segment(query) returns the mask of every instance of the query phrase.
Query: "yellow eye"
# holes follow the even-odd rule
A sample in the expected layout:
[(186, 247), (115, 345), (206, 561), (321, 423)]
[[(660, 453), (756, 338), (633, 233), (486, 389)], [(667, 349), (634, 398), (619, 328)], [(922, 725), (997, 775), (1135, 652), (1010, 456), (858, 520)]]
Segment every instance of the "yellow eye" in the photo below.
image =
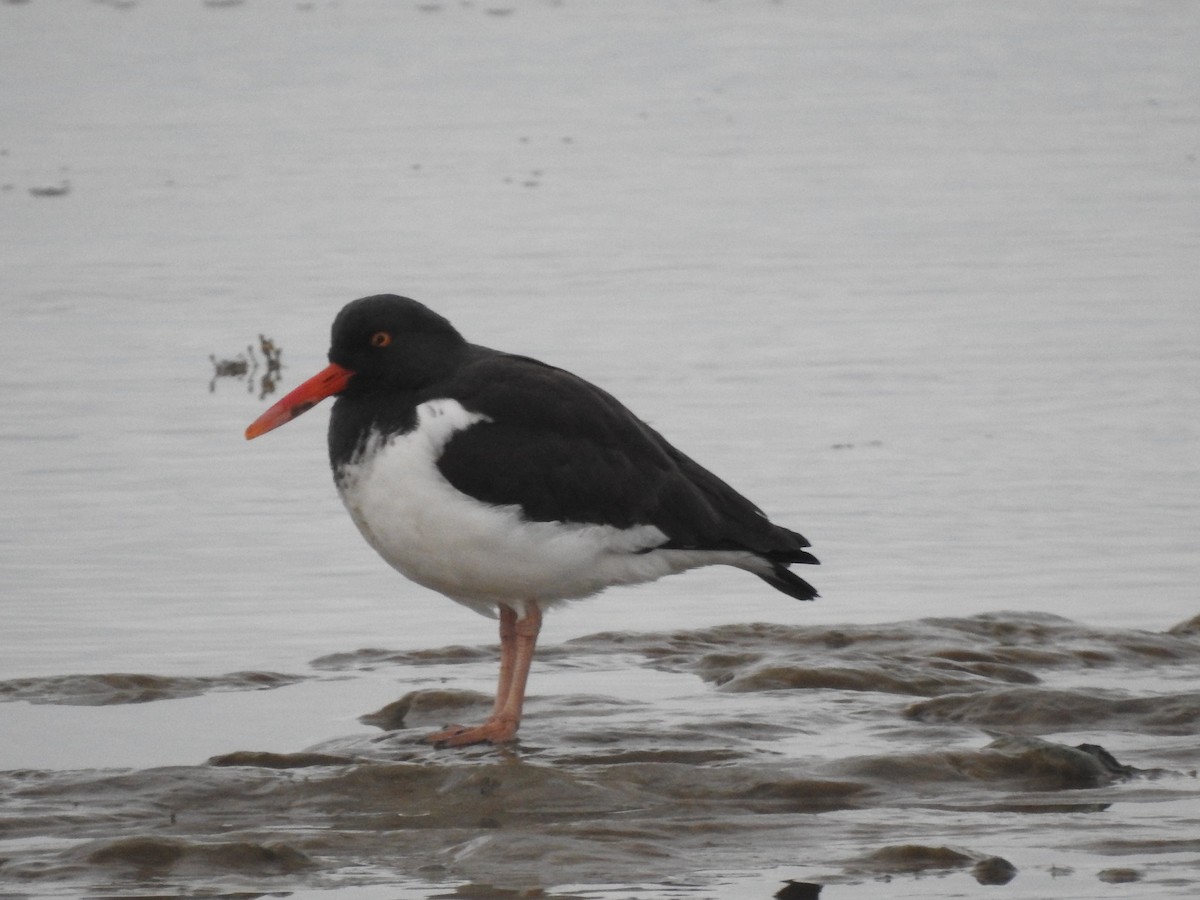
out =
[(382, 348), (387, 346), (392, 342), (392, 337), (390, 333), (385, 331), (380, 331), (373, 334), (370, 339), (371, 346), (378, 348)]

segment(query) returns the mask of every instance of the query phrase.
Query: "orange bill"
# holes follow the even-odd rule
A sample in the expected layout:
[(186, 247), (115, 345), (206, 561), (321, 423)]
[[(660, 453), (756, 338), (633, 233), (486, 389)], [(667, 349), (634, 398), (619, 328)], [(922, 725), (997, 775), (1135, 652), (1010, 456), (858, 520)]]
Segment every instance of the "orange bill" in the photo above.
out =
[(312, 408), (322, 400), (343, 390), (355, 373), (339, 365), (332, 364), (291, 391), (256, 419), (245, 431), (246, 440), (255, 438), (288, 422)]

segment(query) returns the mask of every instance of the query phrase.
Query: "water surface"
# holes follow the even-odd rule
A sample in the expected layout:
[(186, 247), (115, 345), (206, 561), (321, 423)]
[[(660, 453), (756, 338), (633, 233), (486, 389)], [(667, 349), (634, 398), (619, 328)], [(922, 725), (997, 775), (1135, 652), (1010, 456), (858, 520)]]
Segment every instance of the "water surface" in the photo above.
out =
[[(927, 897), (979, 889), (973, 866), (999, 856), (1016, 868), (1007, 896), (1093, 897), (1101, 884), (1135, 876), (1140, 897), (1194, 894), (1195, 636), (1184, 624), (1195, 616), (1200, 516), (1199, 132), (1197, 10), (1188, 4), (946, 6), (934, 3), (387, 4), (76, 3), (0, 5), (0, 311), (0, 570), (1, 876), (32, 894), (335, 890), (363, 898), (541, 886), (561, 896), (771, 896), (786, 879), (825, 883), (824, 898), (889, 893)], [(450, 317), (471, 340), (544, 358), (595, 380), (817, 547), (819, 602), (798, 605), (739, 572), (701, 572), (575, 604), (549, 617), (520, 748), (437, 755), (414, 739), (457, 707), (442, 691), (490, 691), (495, 625), (399, 579), (364, 546), (335, 498), (323, 452), (323, 410), (248, 446), (240, 432), (264, 406), (259, 379), (213, 378), (210, 355), (231, 360), (264, 333), (284, 347), (283, 388), (321, 367), (331, 318), (344, 301), (381, 290), (412, 294)], [(403, 729), (381, 731), (357, 718), (421, 690)], [(1107, 770), (1078, 745), (1102, 746), (1126, 769)]]

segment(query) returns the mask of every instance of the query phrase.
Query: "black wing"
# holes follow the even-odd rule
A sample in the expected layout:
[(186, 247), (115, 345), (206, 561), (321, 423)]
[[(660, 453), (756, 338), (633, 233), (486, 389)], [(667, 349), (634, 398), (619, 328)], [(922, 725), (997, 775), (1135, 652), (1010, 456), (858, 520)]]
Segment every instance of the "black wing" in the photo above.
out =
[(459, 490), (492, 504), (519, 505), (528, 519), (609, 525), (619, 528), (651, 524), (668, 535), (663, 549), (749, 550), (773, 564), (774, 577), (763, 576), (772, 586), (805, 600), (817, 595), (810, 586), (784, 568), (791, 563), (816, 563), (803, 536), (771, 523), (759, 509), (720, 479), (677, 450), (609, 394), (570, 373), (533, 360), (479, 349), (476, 359), (458, 371), (449, 392), (466, 407), (490, 418), (452, 436), (438, 462), (441, 473)]

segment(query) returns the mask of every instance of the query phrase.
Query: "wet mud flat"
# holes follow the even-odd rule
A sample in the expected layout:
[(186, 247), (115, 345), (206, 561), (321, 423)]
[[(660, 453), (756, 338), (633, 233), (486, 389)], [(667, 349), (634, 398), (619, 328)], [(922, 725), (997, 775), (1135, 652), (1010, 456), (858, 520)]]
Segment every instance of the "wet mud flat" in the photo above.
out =
[(362, 730), (285, 753), (244, 746), (192, 765), (134, 769), (25, 769), (0, 772), (0, 896), (300, 895), (339, 890), (347, 896), (782, 897), (831, 897), (972, 895), (986, 885), (1000, 897), (1089, 897), (1111, 884), (1136, 883), (1136, 897), (1193, 896), (1200, 885), (1200, 690), (1200, 620), (1183, 623), (1165, 633), (1098, 629), (1046, 614), (1006, 613), (838, 628), (750, 625), (657, 633), (604, 633), (544, 648), (535, 670), (522, 741), (510, 747), (437, 750), (420, 737), (443, 723), (485, 715), (488, 696), (455, 687), (493, 669), (494, 647), (452, 647), (416, 652), (364, 649), (319, 658), (301, 673), (240, 673), (210, 678), (124, 675), (68, 676), (0, 682), (0, 699), (30, 703), (110, 705), (165, 703), (201, 692), (284, 691), (309, 683), (384, 678), (396, 683), (396, 702), (362, 713)]

